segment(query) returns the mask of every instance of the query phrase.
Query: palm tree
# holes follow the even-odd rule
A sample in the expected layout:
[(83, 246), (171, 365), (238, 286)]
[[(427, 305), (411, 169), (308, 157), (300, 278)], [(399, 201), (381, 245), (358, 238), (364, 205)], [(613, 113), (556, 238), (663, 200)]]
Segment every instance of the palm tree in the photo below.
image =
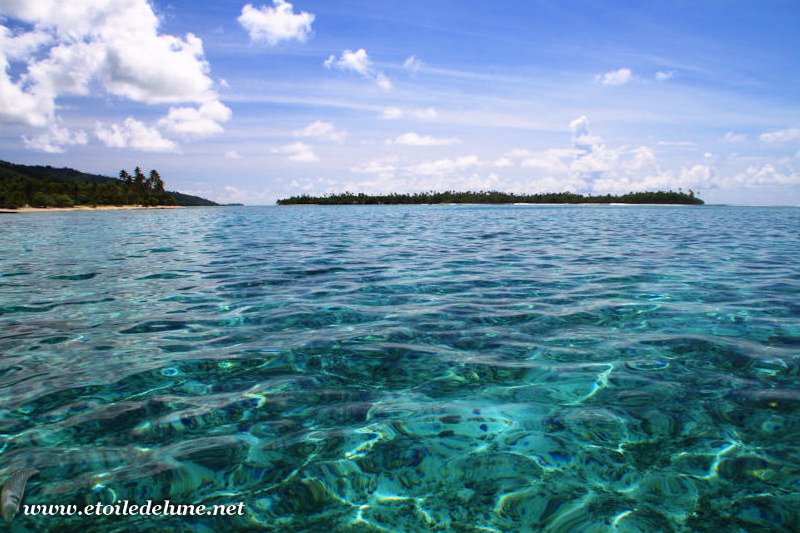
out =
[(134, 180), (135, 190), (137, 198), (137, 203), (141, 204), (143, 203), (146, 191), (145, 186), (145, 177), (140, 168), (137, 166), (134, 171)]
[(132, 183), (132, 178), (131, 176), (126, 170), (122, 169), (119, 174), (119, 179), (124, 182), (126, 186), (130, 186)]
[(164, 183), (159, 174), (157, 170), (153, 169), (150, 173), (150, 179), (153, 185), (153, 190), (158, 194), (163, 194), (165, 190), (164, 187)]

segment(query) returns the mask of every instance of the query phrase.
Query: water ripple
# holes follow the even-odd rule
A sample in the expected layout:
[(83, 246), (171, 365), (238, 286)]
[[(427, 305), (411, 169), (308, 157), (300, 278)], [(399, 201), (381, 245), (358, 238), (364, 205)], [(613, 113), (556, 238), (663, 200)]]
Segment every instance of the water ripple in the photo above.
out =
[[(724, 531), (796, 531), (800, 483), (800, 210), (781, 208), (552, 206), (359, 206), (87, 212), (7, 217), (0, 241), (0, 463), (5, 471), (32, 465), (42, 472), (30, 483), (25, 503), (85, 503), (149, 499), (208, 504), (245, 501), (246, 516), (196, 520), (205, 531), (242, 529), (374, 531), (677, 531), (717, 529)], [(182, 518), (105, 517), (90, 524), (97, 531), (186, 527)], [(87, 520), (18, 517), (41, 530), (86, 531)]]

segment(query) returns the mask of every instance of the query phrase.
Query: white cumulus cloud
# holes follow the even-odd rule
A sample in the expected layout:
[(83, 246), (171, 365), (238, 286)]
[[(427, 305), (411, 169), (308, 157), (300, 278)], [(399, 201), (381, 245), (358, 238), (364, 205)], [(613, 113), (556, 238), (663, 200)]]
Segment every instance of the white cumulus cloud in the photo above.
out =
[(246, 4), (242, 9), (238, 21), (248, 32), (252, 41), (259, 42), (265, 42), (271, 45), (275, 45), (282, 41), (289, 41), (293, 40), (305, 42), (311, 32), (315, 15), (306, 12), (294, 13), (292, 4), (282, 0), (273, 0), (273, 7), (265, 6), (257, 8), (250, 4)]
[(0, 49), (8, 60), (25, 60), (43, 46), (53, 41), (54, 37), (51, 33), (34, 28), (33, 30), (15, 34), (12, 30), (4, 26), (0, 25)]
[(177, 144), (173, 141), (163, 137), (157, 129), (149, 126), (131, 117), (127, 117), (122, 124), (113, 124), (107, 127), (101, 122), (95, 123), (95, 136), (108, 147), (117, 148), (130, 148), (143, 151), (154, 152), (177, 152)]
[(228, 121), (231, 116), (231, 110), (219, 101), (212, 101), (196, 108), (190, 107), (171, 107), (166, 117), (160, 119), (159, 125), (172, 132), (192, 136), (201, 137), (210, 135), (224, 131), (220, 123)]
[(743, 172), (734, 176), (732, 183), (736, 185), (743, 185), (749, 187), (783, 185), (796, 185), (800, 184), (800, 172), (795, 170), (779, 171), (772, 163), (766, 163), (760, 166), (754, 165), (750, 166)]
[(387, 91), (392, 89), (393, 85), (390, 79), (386, 75), (380, 72), (376, 75), (375, 80), (378, 86), (382, 89)]
[(573, 132), (575, 137), (580, 137), (588, 135), (589, 120), (584, 114), (570, 122), (569, 127)]
[(297, 137), (317, 138), (334, 141), (340, 143), (344, 142), (347, 136), (346, 131), (337, 130), (332, 122), (315, 121), (304, 128), (293, 132), (293, 135)]
[(308, 145), (302, 142), (296, 142), (271, 149), (273, 153), (287, 155), (287, 160), (298, 162), (314, 162), (319, 160), (319, 158)]
[(60, 153), (64, 152), (64, 146), (69, 145), (85, 145), (88, 141), (88, 135), (82, 130), (77, 130), (73, 131), (61, 126), (61, 121), (57, 121), (52, 123), (46, 132), (31, 136), (23, 136), (23, 141), (27, 149), (40, 151), (48, 153)]
[(384, 73), (375, 70), (372, 62), (365, 49), (361, 48), (355, 51), (347, 49), (337, 58), (335, 55), (330, 55), (322, 64), (327, 68), (346, 72), (349, 71), (359, 74), (365, 78), (375, 81), (378, 86), (385, 90), (390, 90), (392, 87), (392, 82)]
[[(39, 0), (35, 2), (9, 1), (0, 3), (0, 21), (11, 21), (15, 30), (0, 24), (0, 123), (20, 123), (35, 128), (64, 128), (57, 120), (58, 99), (67, 96), (114, 96), (146, 104), (195, 104), (202, 107), (220, 105), (200, 38), (191, 33), (181, 36), (160, 33), (158, 19), (147, 0)], [(52, 148), (56, 142), (75, 140), (65, 135), (50, 135)], [(35, 137), (27, 137), (29, 145)]]
[(665, 81), (674, 78), (676, 75), (675, 71), (659, 71), (655, 73), (654, 78), (658, 81)]
[(592, 150), (592, 146), (600, 143), (602, 139), (599, 137), (590, 135), (589, 130), (589, 119), (584, 115), (583, 115), (570, 122), (569, 126), (573, 133), (573, 147), (578, 150), (585, 152), (589, 152)]
[(413, 55), (406, 58), (403, 64), (403, 68), (409, 72), (413, 74), (417, 74), (422, 67), (423, 67), (424, 63)]
[[(401, 159), (397, 157), (369, 160), (349, 168), (353, 175), (361, 175), (357, 181), (341, 184), (347, 189), (379, 192), (487, 188), (517, 192), (540, 192), (569, 191), (597, 194), (663, 190), (704, 191), (732, 187), (800, 187), (799, 154), (774, 158), (767, 155), (704, 152), (692, 141), (656, 141), (649, 145), (627, 145), (611, 144), (595, 133), (588, 117), (583, 115), (568, 123), (570, 131), (561, 146), (538, 148), (515, 148), (492, 158), (482, 159), (476, 154), (414, 162), (411, 151)], [(415, 133), (408, 133), (390, 140), (386, 144), (435, 145), (435, 139)], [(767, 143), (795, 140), (794, 128), (765, 132)], [(727, 137), (730, 142), (742, 141), (735, 132)], [(678, 151), (662, 146), (677, 146), (691, 148)], [(504, 180), (491, 171), (508, 173)], [(796, 152), (795, 146), (790, 144), (792, 155)]]
[(385, 120), (394, 120), (399, 119), (403, 117), (403, 112), (400, 108), (394, 107), (387, 107), (382, 110), (380, 117)]
[(728, 130), (722, 138), (723, 142), (730, 143), (734, 143), (743, 142), (747, 140), (747, 136), (743, 134), (736, 133)]
[(366, 77), (370, 77), (370, 72), (372, 68), (372, 63), (365, 49), (362, 48), (354, 52), (354, 51), (346, 49), (337, 60), (336, 55), (330, 55), (324, 63), (327, 68), (335, 68), (342, 71), (352, 71), (360, 74)]
[(620, 193), (635, 191), (678, 189), (708, 189), (720, 186), (721, 180), (716, 169), (715, 156), (706, 152), (701, 160), (691, 161), (680, 168), (672, 170), (663, 170), (657, 155), (657, 150), (650, 146), (607, 146), (601, 137), (591, 133), (589, 118), (581, 116), (569, 123), (572, 134), (571, 146), (557, 147), (541, 150), (515, 149), (506, 153), (505, 157), (519, 162), (520, 166), (532, 170), (531, 182), (523, 188), (534, 192), (567, 190), (597, 194)]
[(595, 80), (603, 85), (610, 86), (622, 85), (630, 82), (633, 78), (633, 74), (630, 68), (620, 68), (620, 69), (596, 75)]
[(759, 138), (763, 141), (769, 143), (780, 143), (800, 140), (800, 128), (788, 128), (786, 129), (778, 130), (762, 133)]

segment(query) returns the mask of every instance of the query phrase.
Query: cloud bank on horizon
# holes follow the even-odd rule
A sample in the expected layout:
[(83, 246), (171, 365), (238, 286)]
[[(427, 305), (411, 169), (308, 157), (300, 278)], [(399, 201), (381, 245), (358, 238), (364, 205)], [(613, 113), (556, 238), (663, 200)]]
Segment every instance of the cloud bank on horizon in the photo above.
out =
[(800, 46), (800, 38), (789, 23), (800, 15), (800, 4), (755, 5), (733, 2), (722, 16), (710, 3), (693, 6), (641, 6), (632, 11), (606, 1), (592, 5), (511, 2), (502, 10), (479, 4), (409, 2), (401, 12), (370, 2), (335, 4), (318, 0), (274, 0), (267, 4), (133, 0), (0, 0), (0, 145), (3, 159), (112, 174), (132, 160), (161, 170), (174, 187), (220, 200), (267, 204), (278, 197), (301, 193), (492, 189), (514, 192), (572, 191), (597, 194), (659, 189), (693, 189), (710, 202), (800, 204), (800, 56), (789, 52)]

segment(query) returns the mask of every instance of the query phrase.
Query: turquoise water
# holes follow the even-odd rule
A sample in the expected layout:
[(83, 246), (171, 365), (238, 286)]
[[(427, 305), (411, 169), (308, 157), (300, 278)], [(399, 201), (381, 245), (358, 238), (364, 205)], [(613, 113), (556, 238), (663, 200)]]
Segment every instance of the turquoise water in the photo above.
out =
[(25, 504), (165, 501), (208, 504), (245, 502), (242, 517), (16, 517), (10, 530), (107, 531), (272, 529), (282, 531), (799, 531), (800, 520), (800, 208), (598, 206), (345, 206), (337, 207), (203, 208), (167, 211), (118, 211), (0, 215), (0, 473), (31, 465), (42, 471), (29, 481)]

